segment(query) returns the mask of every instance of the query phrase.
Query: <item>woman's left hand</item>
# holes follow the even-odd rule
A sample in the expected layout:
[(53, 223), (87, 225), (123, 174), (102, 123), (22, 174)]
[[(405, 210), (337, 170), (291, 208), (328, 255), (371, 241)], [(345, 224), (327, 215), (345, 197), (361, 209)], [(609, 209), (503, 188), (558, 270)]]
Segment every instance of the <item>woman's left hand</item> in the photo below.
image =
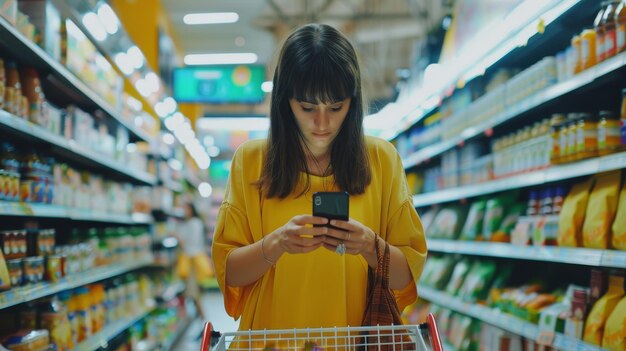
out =
[(371, 229), (359, 222), (353, 219), (349, 219), (349, 221), (331, 220), (329, 224), (333, 226), (329, 228), (324, 240), (324, 247), (332, 251), (337, 252), (337, 248), (342, 242), (345, 247), (345, 253), (355, 255), (360, 254), (364, 256), (371, 256), (374, 252), (375, 233)]

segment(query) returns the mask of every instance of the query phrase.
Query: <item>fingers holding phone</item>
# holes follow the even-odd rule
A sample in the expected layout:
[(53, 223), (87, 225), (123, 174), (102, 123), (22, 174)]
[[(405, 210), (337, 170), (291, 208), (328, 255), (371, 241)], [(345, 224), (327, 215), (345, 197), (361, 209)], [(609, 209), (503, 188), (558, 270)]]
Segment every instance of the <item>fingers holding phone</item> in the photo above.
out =
[(343, 245), (346, 253), (356, 255), (372, 252), (375, 238), (375, 234), (371, 229), (359, 222), (353, 219), (347, 221), (335, 220), (331, 220), (329, 224), (331, 226), (328, 232), (325, 236), (324, 247), (332, 251), (342, 251), (341, 245)]
[(324, 237), (329, 229), (323, 225), (328, 224), (328, 219), (309, 215), (301, 215), (294, 217), (282, 227), (277, 230), (277, 242), (284, 252), (293, 254), (310, 252), (322, 246), (324, 241)]

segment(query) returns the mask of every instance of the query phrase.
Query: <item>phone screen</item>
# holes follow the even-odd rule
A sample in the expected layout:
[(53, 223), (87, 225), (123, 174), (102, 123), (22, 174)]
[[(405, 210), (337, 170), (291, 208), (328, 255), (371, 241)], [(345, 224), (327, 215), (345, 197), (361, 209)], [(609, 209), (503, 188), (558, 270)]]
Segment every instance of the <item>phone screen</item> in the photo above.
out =
[(349, 218), (349, 194), (346, 192), (317, 192), (313, 194), (313, 215), (330, 219), (337, 219), (347, 221)]

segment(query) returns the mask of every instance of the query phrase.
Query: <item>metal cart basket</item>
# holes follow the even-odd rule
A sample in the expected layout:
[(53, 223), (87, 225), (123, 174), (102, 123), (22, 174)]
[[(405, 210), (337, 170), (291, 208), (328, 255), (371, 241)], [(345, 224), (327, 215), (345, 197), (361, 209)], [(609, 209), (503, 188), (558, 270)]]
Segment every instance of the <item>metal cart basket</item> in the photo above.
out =
[(417, 325), (380, 326), (368, 327), (303, 328), (299, 329), (267, 330), (253, 330), (222, 333), (215, 331), (209, 321), (205, 324), (201, 347), (201, 351), (301, 351), (327, 351), (331, 350), (378, 351), (443, 351), (433, 314), (429, 314), (427, 322)]

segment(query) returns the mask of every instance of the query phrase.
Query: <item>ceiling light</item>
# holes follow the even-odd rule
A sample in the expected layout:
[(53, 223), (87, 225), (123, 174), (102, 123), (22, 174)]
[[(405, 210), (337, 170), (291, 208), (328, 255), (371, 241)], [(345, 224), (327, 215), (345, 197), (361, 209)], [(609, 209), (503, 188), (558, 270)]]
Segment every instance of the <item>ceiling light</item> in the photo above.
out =
[(104, 41), (107, 37), (107, 33), (101, 22), (97, 15), (93, 12), (89, 12), (83, 16), (82, 20), (83, 24), (87, 29), (92, 36), (98, 41)]
[(152, 92), (156, 92), (160, 89), (160, 84), (158, 76), (153, 72), (149, 72), (145, 77), (146, 82), (147, 82), (150, 87)]
[(132, 63), (130, 61), (128, 55), (125, 54), (127, 53), (122, 52), (115, 55), (114, 60), (117, 66), (124, 75), (130, 75), (133, 71)]
[(212, 191), (212, 188), (210, 184), (206, 182), (203, 182), (199, 184), (198, 189), (202, 197), (207, 198), (211, 195)]
[(165, 133), (162, 135), (162, 139), (165, 144), (169, 145), (173, 145), (175, 141), (175, 140), (174, 136), (170, 133)]
[(273, 82), (271, 81), (266, 81), (262, 83), (261, 88), (263, 92), (267, 93), (271, 93), (271, 92), (273, 88)]
[(100, 21), (103, 25), (107, 33), (112, 35), (116, 33), (119, 28), (118, 21), (117, 17), (114, 12), (108, 4), (104, 3), (97, 9), (97, 14)]
[(138, 69), (142, 67), (144, 63), (144, 58), (142, 53), (140, 49), (135, 45), (134, 45), (127, 50), (127, 54), (130, 62), (135, 69)]
[(232, 12), (217, 12), (215, 13), (198, 13), (188, 14), (183, 17), (183, 22), (188, 25), (210, 24), (214, 24), (233, 23), (237, 22), (239, 18), (239, 14)]
[(235, 45), (239, 47), (241, 47), (245, 45), (246, 41), (244, 37), (241, 36), (237, 36), (235, 40)]
[(217, 157), (220, 153), (221, 150), (217, 146), (213, 145), (208, 148), (208, 153), (210, 157)]
[(221, 53), (217, 54), (190, 54), (185, 56), (184, 61), (185, 65), (203, 65), (226, 64), (252, 64), (257, 62), (258, 58), (257, 54), (251, 53)]

